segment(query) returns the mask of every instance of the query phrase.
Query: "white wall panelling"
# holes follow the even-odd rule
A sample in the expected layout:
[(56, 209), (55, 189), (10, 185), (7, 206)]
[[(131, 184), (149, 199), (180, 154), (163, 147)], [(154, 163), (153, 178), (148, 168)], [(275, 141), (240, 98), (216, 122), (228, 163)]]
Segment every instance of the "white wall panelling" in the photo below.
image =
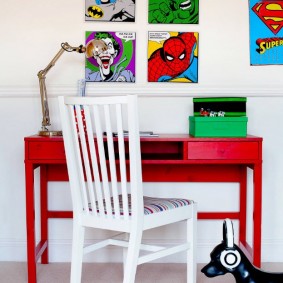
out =
[[(37, 0), (23, 1), (17, 0), (2, 2), (0, 12), (0, 36), (1, 40), (0, 65), (0, 128), (1, 132), (0, 149), (0, 260), (9, 260), (22, 261), (26, 260), (24, 153), (24, 137), (35, 133), (39, 130), (41, 122), (41, 109), (37, 76), (37, 72), (45, 67), (59, 50), (61, 42), (66, 41), (75, 46), (84, 43), (84, 31), (92, 30), (135, 31), (137, 36), (137, 82), (133, 84), (113, 84), (94, 83), (87, 86), (87, 94), (138, 93), (140, 97), (140, 120), (142, 129), (150, 129), (160, 133), (188, 133), (188, 117), (193, 110), (192, 96), (247, 96), (248, 132), (263, 137), (263, 211), (262, 234), (262, 261), (283, 261), (283, 236), (282, 209), (283, 197), (282, 189), (283, 179), (283, 130), (282, 125), (283, 93), (282, 66), (273, 66), (251, 67), (249, 63), (249, 44), (248, 1), (228, 0), (200, 1), (200, 25), (147, 25), (147, 1), (137, 1), (136, 23), (90, 23), (84, 21), (84, 0), (72, 0), (50, 1)], [(147, 31), (168, 31), (199, 31), (199, 84), (147, 83)], [(46, 83), (48, 89), (52, 128), (60, 128), (57, 101), (57, 95), (76, 95), (78, 82), (84, 76), (84, 55), (73, 53), (63, 55), (47, 76)], [(202, 209), (213, 208), (213, 203), (224, 197), (223, 207), (237, 210), (237, 190), (234, 184), (165, 184), (165, 190), (161, 189), (161, 184), (155, 184), (160, 195), (175, 193), (195, 198)], [(50, 256), (52, 261), (70, 261), (71, 220), (50, 220)], [(199, 262), (207, 262), (210, 251), (222, 238), (222, 221), (200, 221), (198, 234)], [(70, 207), (68, 183), (51, 183), (50, 188), (50, 207)], [(121, 260), (118, 252), (111, 258), (107, 250), (98, 257), (86, 258), (90, 261)], [(177, 224), (175, 236), (164, 229), (165, 237), (181, 241), (184, 236), (183, 227)], [(158, 233), (151, 232), (146, 234), (146, 239), (153, 239), (159, 243)], [(87, 233), (88, 241), (96, 240), (104, 235)], [(14, 204), (11, 210), (7, 204), (11, 199)], [(214, 197), (214, 201), (206, 197), (210, 192)], [(35, 185), (38, 189), (38, 178)], [(251, 180), (248, 189), (251, 190)]]

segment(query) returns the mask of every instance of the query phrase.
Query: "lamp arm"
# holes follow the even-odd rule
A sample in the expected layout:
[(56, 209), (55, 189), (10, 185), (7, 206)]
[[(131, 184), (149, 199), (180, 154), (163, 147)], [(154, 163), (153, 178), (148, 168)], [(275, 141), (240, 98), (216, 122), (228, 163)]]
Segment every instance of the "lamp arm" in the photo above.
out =
[(69, 52), (73, 52), (74, 51), (80, 53), (85, 53), (86, 49), (83, 45), (77, 46), (79, 47), (74, 47), (70, 46), (67, 42), (61, 44), (61, 48), (48, 65), (47, 65), (45, 69), (39, 71), (37, 75), (39, 80), (40, 93), (42, 110), (42, 131), (48, 131), (47, 126), (51, 126), (50, 120), (48, 102), (46, 84), (45, 82), (46, 76), (50, 69), (54, 66), (57, 61), (65, 51)]

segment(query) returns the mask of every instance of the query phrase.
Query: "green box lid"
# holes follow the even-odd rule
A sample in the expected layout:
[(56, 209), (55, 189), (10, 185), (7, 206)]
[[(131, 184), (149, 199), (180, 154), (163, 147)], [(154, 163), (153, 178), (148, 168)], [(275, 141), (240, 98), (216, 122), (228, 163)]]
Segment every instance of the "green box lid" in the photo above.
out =
[(247, 101), (247, 97), (204, 97), (200, 98), (193, 98), (193, 102), (245, 102)]

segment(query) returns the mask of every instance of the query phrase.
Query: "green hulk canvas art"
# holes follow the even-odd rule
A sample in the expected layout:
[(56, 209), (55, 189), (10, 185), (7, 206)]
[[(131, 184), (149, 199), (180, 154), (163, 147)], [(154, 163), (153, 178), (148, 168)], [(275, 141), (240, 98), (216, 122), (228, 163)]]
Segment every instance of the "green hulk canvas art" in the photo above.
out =
[(148, 15), (148, 23), (162, 23), (167, 24), (171, 23), (178, 24), (198, 24), (199, 20), (199, 0), (149, 0)]

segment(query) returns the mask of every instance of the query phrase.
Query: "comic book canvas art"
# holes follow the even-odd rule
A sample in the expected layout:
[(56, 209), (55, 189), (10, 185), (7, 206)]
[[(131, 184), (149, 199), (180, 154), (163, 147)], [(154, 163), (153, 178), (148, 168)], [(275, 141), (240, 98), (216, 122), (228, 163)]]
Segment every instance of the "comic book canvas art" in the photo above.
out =
[(85, 0), (85, 21), (95, 21), (118, 22), (135, 22), (135, 0), (122, 0), (124, 1), (118, 0)]
[(136, 37), (134, 32), (98, 32), (88, 31), (86, 34), (86, 54), (85, 77), (86, 81), (97, 82), (135, 82), (135, 63), (136, 43), (135, 45)]
[(198, 33), (194, 32), (149, 32), (148, 39), (148, 82), (173, 82), (198, 83)]
[(283, 1), (272, 1), (250, 0), (250, 59), (251, 65), (270, 65), (283, 64)]
[(148, 5), (148, 22), (153, 24), (157, 23), (172, 24), (199, 24), (199, 0), (149, 0)]

